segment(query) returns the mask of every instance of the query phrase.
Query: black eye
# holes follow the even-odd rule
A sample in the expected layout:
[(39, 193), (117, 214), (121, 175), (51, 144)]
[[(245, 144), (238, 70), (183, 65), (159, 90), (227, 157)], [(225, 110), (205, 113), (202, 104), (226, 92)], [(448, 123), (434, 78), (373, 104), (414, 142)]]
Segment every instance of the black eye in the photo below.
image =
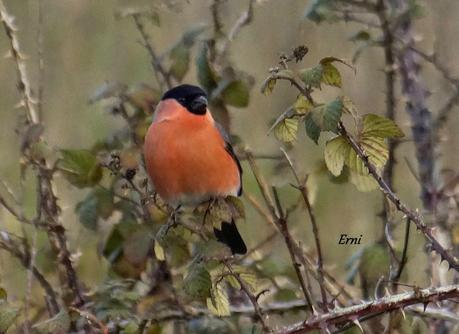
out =
[(181, 97), (177, 99), (179, 101), (177, 102), (184, 103), (186, 102), (186, 99), (183, 97)]

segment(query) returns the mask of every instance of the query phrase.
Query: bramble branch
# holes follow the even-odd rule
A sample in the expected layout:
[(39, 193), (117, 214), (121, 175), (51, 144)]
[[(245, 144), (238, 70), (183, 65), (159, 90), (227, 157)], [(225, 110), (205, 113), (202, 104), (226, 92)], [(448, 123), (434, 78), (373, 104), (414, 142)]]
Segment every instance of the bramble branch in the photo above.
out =
[(448, 299), (459, 297), (459, 285), (451, 285), (443, 287), (420, 289), (415, 289), (411, 291), (389, 296), (376, 300), (365, 302), (358, 305), (333, 310), (328, 313), (314, 316), (306, 320), (285, 328), (280, 329), (274, 332), (276, 334), (294, 334), (305, 333), (317, 329), (322, 329), (327, 330), (338, 329), (343, 325), (350, 323), (358, 324), (360, 319), (372, 315), (376, 315), (396, 310), (402, 310), (406, 307), (411, 305), (420, 304), (426, 305), (432, 302), (437, 302)]

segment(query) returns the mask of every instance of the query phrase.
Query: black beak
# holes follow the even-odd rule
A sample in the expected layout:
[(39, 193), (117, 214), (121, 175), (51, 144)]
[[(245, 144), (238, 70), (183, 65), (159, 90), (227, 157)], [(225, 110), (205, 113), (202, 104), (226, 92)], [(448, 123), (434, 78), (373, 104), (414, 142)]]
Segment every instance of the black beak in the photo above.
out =
[(191, 112), (195, 114), (202, 115), (206, 113), (207, 109), (208, 102), (206, 97), (204, 96), (198, 96), (191, 102), (189, 108)]

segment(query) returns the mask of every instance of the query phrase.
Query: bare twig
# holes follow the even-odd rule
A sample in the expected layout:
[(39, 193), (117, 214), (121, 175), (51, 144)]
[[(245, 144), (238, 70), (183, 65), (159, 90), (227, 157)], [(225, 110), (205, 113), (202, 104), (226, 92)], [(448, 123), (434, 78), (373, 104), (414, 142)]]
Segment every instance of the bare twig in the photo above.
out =
[[(172, 82), (170, 77), (167, 71), (163, 67), (160, 59), (157, 55), (151, 43), (148, 35), (141, 21), (141, 18), (139, 14), (134, 14), (133, 17), (136, 26), (142, 38), (144, 47), (146, 48), (151, 58), (151, 64), (155, 74), (160, 73), (163, 79), (165, 84), (168, 89), (172, 88)], [(162, 81), (158, 80), (160, 85), (163, 85)]]
[(313, 301), (302, 273), (301, 274), (300, 266), (294, 245), (295, 243), (289, 231), (286, 219), (283, 217), (282, 212), (278, 212), (279, 208), (276, 211), (276, 206), (270, 194), (268, 186), (263, 177), (254, 158), (250, 152), (246, 150), (246, 156), (263, 197), (271, 215), (271, 221), (273, 221), (283, 236), (287, 247), (295, 270), (303, 292), (305, 299), (308, 304), (308, 309), (314, 314)]
[(328, 310), (328, 304), (324, 284), (323, 260), (321, 247), (320, 242), (318, 227), (314, 213), (310, 202), (305, 183), (301, 181), (291, 159), (285, 150), (282, 147), (281, 150), (285, 156), (296, 181), (297, 185), (295, 186), (301, 193), (311, 222), (314, 238), (317, 254), (318, 283), (319, 283), (322, 299), (322, 307), (325, 312)]
[(231, 265), (226, 261), (227, 262), (224, 262), (229, 271), (238, 282), (241, 287), (241, 288), (245, 293), (249, 299), (253, 306), (256, 315), (262, 326), (264, 332), (267, 333), (271, 332), (271, 330), (267, 324), (264, 317), (263, 312), (258, 302), (257, 298), (251, 291), (243, 279), (241, 279), (240, 275), (232, 269)]

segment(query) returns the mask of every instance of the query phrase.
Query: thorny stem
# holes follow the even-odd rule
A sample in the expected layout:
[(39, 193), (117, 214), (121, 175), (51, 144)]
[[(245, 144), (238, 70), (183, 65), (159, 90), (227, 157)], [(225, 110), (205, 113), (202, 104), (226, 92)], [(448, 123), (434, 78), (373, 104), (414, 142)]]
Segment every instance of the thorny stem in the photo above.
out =
[(433, 250), (440, 254), (442, 260), (446, 260), (450, 267), (459, 272), (459, 262), (457, 258), (446, 251), (435, 238), (432, 233), (432, 229), (426, 226), (419, 213), (413, 211), (406, 206), (391, 189), (379, 174), (374, 166), (369, 161), (368, 157), (362, 149), (352, 137), (348, 133), (341, 122), (339, 125), (339, 131), (346, 139), (368, 169), (369, 172), (378, 184), (381, 190), (384, 194), (396, 207), (399, 211), (405, 214), (407, 218), (411, 220), (424, 235), (431, 244)]
[(314, 238), (317, 254), (318, 281), (320, 288), (322, 299), (322, 307), (325, 312), (327, 312), (328, 308), (327, 296), (325, 291), (324, 282), (323, 259), (319, 235), (318, 227), (314, 213), (310, 202), (305, 183), (301, 181), (291, 159), (285, 150), (282, 147), (281, 150), (285, 156), (287, 160), (291, 170), (295, 178), (297, 184), (296, 188), (300, 191), (305, 204), (311, 222)]
[(419, 289), (394, 295), (348, 307), (335, 310), (325, 314), (315, 316), (293, 325), (281, 329), (275, 332), (275, 334), (294, 334), (305, 333), (316, 329), (329, 330), (332, 328), (340, 329), (339, 325), (344, 325), (349, 323), (353, 323), (360, 326), (359, 320), (369, 316), (381, 314), (400, 309), (401, 310), (408, 306), (422, 303), (425, 305), (431, 302), (438, 302), (447, 299), (455, 298), (459, 297), (459, 285), (452, 285), (443, 287)]

